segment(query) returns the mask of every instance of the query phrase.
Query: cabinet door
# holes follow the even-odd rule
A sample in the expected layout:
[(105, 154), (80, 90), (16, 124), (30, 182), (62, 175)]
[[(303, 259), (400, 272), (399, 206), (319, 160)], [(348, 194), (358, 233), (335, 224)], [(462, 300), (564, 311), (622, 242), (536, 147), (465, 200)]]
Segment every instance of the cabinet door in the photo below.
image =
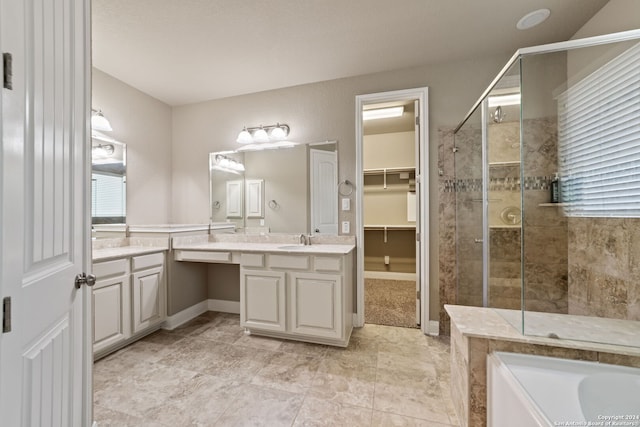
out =
[(130, 337), (131, 333), (130, 318), (130, 278), (128, 274), (123, 276), (101, 280), (97, 281), (93, 288), (93, 298), (92, 298), (94, 318), (93, 327), (93, 349), (94, 353), (125, 340)]
[(286, 317), (285, 273), (266, 271), (241, 269), (241, 294), (240, 298), (241, 304), (241, 327), (254, 328), (263, 330), (284, 332), (286, 328)]
[(132, 278), (132, 296), (133, 332), (136, 333), (149, 327), (161, 322), (165, 319), (165, 292), (163, 267), (155, 268), (133, 273)]
[(343, 322), (343, 312), (342, 283), (341, 276), (312, 273), (290, 273), (291, 281), (289, 294), (290, 332), (297, 334), (328, 338), (342, 338)]

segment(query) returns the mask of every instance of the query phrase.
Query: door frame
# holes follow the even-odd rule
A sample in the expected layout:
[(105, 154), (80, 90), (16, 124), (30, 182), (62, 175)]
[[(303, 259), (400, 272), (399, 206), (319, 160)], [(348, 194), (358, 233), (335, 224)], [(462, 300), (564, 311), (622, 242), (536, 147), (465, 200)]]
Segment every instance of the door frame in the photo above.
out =
[(357, 288), (356, 313), (354, 317), (354, 326), (359, 327), (364, 326), (364, 231), (363, 186), (364, 182), (363, 151), (363, 124), (362, 115), (363, 107), (367, 105), (386, 102), (418, 100), (420, 107), (419, 115), (420, 125), (420, 158), (415, 160), (420, 172), (419, 183), (419, 213), (418, 218), (420, 226), (420, 256), (416, 261), (420, 264), (418, 281), (420, 285), (421, 329), (423, 333), (434, 333), (429, 328), (429, 288), (428, 284), (429, 272), (429, 204), (428, 200), (429, 176), (428, 152), (429, 148), (428, 115), (428, 87), (409, 89), (361, 95), (356, 96), (355, 114), (356, 118), (356, 223), (357, 259)]

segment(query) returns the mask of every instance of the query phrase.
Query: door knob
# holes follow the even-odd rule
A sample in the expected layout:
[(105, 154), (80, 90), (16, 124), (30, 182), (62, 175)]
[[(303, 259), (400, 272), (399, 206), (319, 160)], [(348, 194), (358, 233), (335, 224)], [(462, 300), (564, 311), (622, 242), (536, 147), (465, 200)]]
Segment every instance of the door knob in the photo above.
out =
[(84, 284), (90, 287), (92, 287), (96, 282), (96, 277), (94, 274), (90, 274), (86, 275), (85, 273), (82, 273), (75, 276), (75, 285), (76, 289), (78, 289)]

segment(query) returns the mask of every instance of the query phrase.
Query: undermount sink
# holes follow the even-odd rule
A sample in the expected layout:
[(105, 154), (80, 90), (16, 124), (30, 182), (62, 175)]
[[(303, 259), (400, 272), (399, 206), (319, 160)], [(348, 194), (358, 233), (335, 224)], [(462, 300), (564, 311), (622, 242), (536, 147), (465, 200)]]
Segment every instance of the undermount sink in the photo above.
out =
[(287, 250), (296, 250), (300, 249), (305, 248), (306, 245), (300, 244), (291, 244), (293, 245), (289, 245), (279, 246), (278, 249)]

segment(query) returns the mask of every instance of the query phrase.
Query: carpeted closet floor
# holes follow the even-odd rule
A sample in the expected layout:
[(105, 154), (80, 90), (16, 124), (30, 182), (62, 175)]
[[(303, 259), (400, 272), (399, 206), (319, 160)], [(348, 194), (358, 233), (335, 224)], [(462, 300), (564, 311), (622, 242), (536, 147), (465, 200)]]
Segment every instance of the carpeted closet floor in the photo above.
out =
[(408, 327), (413, 328), (417, 327), (416, 322), (416, 282), (411, 280), (394, 280), (365, 278), (365, 323), (402, 327)]

